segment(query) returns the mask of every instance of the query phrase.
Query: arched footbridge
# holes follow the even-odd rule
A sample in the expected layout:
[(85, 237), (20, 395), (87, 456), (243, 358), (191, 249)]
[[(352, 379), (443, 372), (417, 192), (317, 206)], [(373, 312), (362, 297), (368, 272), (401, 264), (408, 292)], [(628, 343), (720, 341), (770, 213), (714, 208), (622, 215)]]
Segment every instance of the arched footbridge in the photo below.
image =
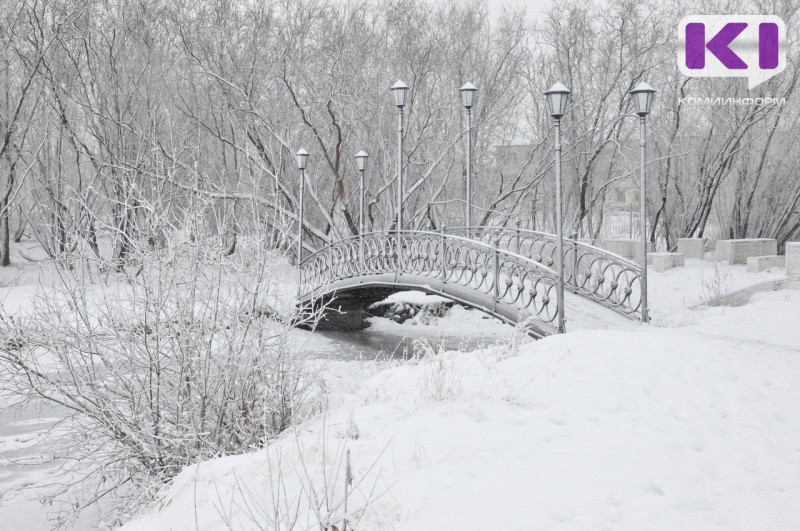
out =
[(556, 236), (550, 234), (512, 228), (474, 228), (433, 231), (374, 232), (339, 240), (301, 260), (298, 303), (302, 307), (314, 306), (345, 294), (376, 293), (382, 297), (391, 292), (413, 289), (435, 294), (483, 311), (511, 324), (525, 326), (531, 335), (541, 337), (558, 332), (558, 308), (566, 303), (558, 297), (558, 259), (564, 258), (565, 291), (592, 301), (605, 308), (636, 320), (641, 301), (640, 266), (618, 255), (579, 241), (565, 240), (563, 257), (559, 258)]

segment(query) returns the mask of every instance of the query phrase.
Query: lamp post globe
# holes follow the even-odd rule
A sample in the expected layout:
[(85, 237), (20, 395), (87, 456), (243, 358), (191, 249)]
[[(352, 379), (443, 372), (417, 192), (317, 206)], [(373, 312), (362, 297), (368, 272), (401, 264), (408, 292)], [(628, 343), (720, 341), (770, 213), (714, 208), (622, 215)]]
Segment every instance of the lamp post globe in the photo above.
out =
[(462, 99), (463, 105), (466, 109), (471, 109), (477, 102), (477, 94), (478, 90), (476, 86), (469, 82), (467, 82), (459, 89), (462, 95)]
[(630, 91), (631, 98), (633, 99), (636, 109), (636, 114), (642, 117), (647, 116), (650, 112), (655, 99), (655, 95), (657, 91), (648, 84), (644, 82), (640, 82), (634, 89)]
[(355, 156), (358, 172), (359, 170), (359, 235), (363, 234), (364, 230), (364, 200), (365, 196), (364, 179), (364, 174), (369, 156), (367, 152), (361, 149)]
[(569, 96), (571, 92), (568, 88), (561, 83), (557, 82), (549, 89), (544, 93), (546, 97), (551, 116), (557, 120), (561, 118), (566, 112)]
[(369, 158), (369, 154), (363, 150), (360, 150), (355, 156), (357, 167), (359, 171), (365, 171), (368, 158)]
[(304, 171), (306, 169), (309, 156), (309, 154), (306, 150), (301, 148), (296, 152), (295, 157), (298, 168), (300, 171)]
[(390, 89), (393, 95), (395, 104), (398, 108), (402, 109), (406, 104), (407, 96), (409, 91), (409, 87), (402, 81), (398, 80)]

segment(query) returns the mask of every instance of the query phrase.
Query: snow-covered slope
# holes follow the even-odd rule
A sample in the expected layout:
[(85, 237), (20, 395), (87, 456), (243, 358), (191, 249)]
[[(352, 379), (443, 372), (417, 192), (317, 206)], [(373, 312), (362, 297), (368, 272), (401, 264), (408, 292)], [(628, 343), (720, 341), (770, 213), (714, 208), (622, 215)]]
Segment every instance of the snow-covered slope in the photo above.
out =
[(345, 452), (350, 451), (354, 481), (347, 510), (359, 530), (704, 529), (796, 529), (800, 524), (800, 302), (800, 292), (788, 290), (759, 294), (743, 307), (687, 309), (686, 295), (665, 296), (672, 287), (696, 283), (701, 276), (689, 269), (684, 273), (653, 275), (653, 292), (672, 302), (658, 310), (663, 326), (600, 326), (513, 347), (496, 347), (472, 353), (433, 352), (417, 364), (402, 364), (380, 372), (353, 388), (335, 390), (329, 413), (286, 434), (270, 448), (242, 456), (226, 457), (187, 468), (163, 494), (157, 507), (124, 526), (125, 531), (251, 529), (270, 527), (270, 521), (297, 512), (297, 529), (309, 529), (320, 520), (343, 526)]

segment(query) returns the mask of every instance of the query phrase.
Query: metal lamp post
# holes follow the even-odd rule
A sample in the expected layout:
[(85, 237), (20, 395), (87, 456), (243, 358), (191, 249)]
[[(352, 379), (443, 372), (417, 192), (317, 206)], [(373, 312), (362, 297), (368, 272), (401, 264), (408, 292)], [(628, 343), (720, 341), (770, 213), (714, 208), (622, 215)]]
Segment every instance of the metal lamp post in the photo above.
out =
[(363, 234), (364, 230), (364, 172), (366, 168), (367, 161), (369, 157), (368, 153), (361, 149), (355, 156), (358, 171), (360, 176), (359, 185), (359, 234)]
[(306, 150), (301, 148), (295, 155), (298, 168), (300, 171), (300, 193), (298, 219), (298, 239), (297, 260), (299, 265), (302, 260), (303, 244), (304, 203), (305, 175), (305, 170), (307, 166), (309, 155)]
[(397, 140), (398, 144), (397, 151), (397, 166), (396, 170), (397, 174), (397, 201), (396, 224), (396, 228), (398, 235), (402, 228), (402, 214), (404, 187), (403, 184), (403, 127), (404, 123), (403, 110), (405, 106), (409, 88), (404, 82), (398, 80), (390, 89), (393, 95), (395, 104), (398, 111), (398, 119)]
[(572, 92), (560, 83), (555, 83), (549, 90), (544, 93), (548, 103), (551, 116), (555, 119), (554, 138), (555, 171), (556, 177), (556, 221), (558, 265), (558, 282), (557, 286), (558, 304), (558, 330), (561, 334), (565, 331), (564, 310), (564, 252), (562, 210), (561, 154), (560, 121), (566, 111), (569, 96)]
[(471, 203), (472, 199), (471, 187), (472, 169), (472, 118), (471, 109), (476, 102), (476, 98), (478, 89), (472, 83), (468, 82), (461, 87), (460, 91), (462, 95), (463, 105), (466, 112), (466, 131), (465, 176), (464, 190), (465, 202), (465, 212), (464, 214), (467, 239), (471, 237), (472, 217), (472, 207)]
[(361, 272), (365, 271), (364, 265), (363, 235), (364, 233), (364, 201), (365, 197), (364, 178), (364, 174), (369, 156), (367, 152), (361, 149), (355, 156), (358, 172), (359, 170), (359, 254), (359, 259), (361, 263)]
[(647, 257), (648, 251), (647, 246), (646, 219), (646, 196), (647, 192), (646, 185), (646, 117), (650, 113), (655, 96), (656, 90), (646, 83), (640, 82), (630, 93), (636, 107), (636, 113), (639, 117), (640, 130), (640, 214), (642, 259), (641, 266), (641, 322), (648, 322), (647, 283)]

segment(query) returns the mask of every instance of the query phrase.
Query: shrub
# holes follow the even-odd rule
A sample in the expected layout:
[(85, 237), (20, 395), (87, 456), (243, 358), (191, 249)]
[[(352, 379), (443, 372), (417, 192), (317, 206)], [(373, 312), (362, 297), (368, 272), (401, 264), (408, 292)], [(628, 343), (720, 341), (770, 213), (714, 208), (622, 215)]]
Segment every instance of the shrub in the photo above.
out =
[(138, 269), (120, 281), (103, 286), (86, 284), (78, 274), (60, 270), (57, 286), (41, 285), (27, 314), (0, 318), (0, 369), (19, 397), (61, 404), (73, 412), (68, 456), (79, 465), (83, 506), (111, 493), (121, 493), (121, 485), (136, 485), (125, 495), (141, 497), (177, 474), (186, 465), (216, 456), (255, 449), (312, 411), (322, 389), (315, 374), (308, 371), (299, 347), (293, 343), (289, 319), (283, 320), (271, 308), (288, 296), (279, 281), (280, 259), (258, 243), (228, 257), (220, 248), (188, 239), (158, 251), (142, 252), (137, 258)]

